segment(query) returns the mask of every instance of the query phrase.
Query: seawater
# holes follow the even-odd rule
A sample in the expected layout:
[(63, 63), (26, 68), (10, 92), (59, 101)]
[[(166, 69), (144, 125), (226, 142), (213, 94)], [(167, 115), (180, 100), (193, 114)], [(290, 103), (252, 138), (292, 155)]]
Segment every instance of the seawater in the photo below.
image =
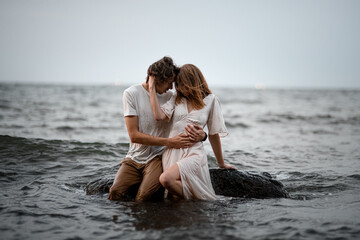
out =
[[(113, 86), (73, 86), (0, 84), (0, 227), (2, 239), (358, 239), (360, 229), (360, 90), (293, 90), (279, 89), (267, 90), (212, 88), (221, 101), (223, 114), (230, 134), (222, 140), (225, 161), (235, 165), (240, 170), (255, 172), (268, 172), (275, 178), (283, 183), (292, 198), (286, 199), (249, 199), (224, 197), (212, 202), (191, 201), (139, 203), (131, 201), (123, 202), (108, 201), (107, 194), (86, 196), (84, 185), (99, 177), (115, 175), (113, 169), (127, 153), (129, 141), (122, 113), (122, 93), (125, 87)], [(216, 161), (207, 141), (205, 147), (208, 153), (209, 167), (216, 167)]]

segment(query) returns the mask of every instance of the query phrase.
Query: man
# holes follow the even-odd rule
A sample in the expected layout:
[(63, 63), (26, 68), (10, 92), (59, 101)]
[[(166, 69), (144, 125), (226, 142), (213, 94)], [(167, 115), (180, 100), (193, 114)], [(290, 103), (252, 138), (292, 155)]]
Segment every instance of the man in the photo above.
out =
[(178, 69), (174, 64), (170, 57), (165, 57), (150, 65), (147, 74), (147, 79), (144, 83), (132, 86), (125, 90), (123, 96), (123, 101), (125, 121), (130, 139), (130, 145), (129, 150), (125, 158), (121, 163), (120, 167), (115, 177), (114, 182), (110, 189), (109, 200), (120, 200), (124, 198), (131, 187), (135, 185), (140, 184), (135, 200), (142, 201), (150, 200), (153, 194), (162, 187), (158, 179), (162, 172), (162, 166), (161, 155), (165, 147), (176, 148), (187, 148), (191, 146), (196, 142), (206, 139), (206, 135), (200, 126), (187, 126), (187, 135), (181, 135), (171, 138), (167, 138), (170, 130), (170, 123), (155, 120), (153, 113), (151, 109), (148, 80), (150, 76), (155, 77), (156, 87), (156, 91), (159, 95), (159, 101), (161, 105), (167, 102), (171, 97), (173, 93), (167, 91), (171, 89)]

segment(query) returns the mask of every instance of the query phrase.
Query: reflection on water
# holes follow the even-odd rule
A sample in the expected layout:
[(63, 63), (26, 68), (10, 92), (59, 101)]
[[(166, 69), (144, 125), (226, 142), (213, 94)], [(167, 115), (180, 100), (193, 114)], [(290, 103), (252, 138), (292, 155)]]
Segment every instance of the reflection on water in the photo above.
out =
[(126, 204), (131, 211), (127, 214), (134, 219), (133, 223), (136, 230), (141, 230), (154, 229), (159, 230), (171, 227), (187, 227), (197, 223), (202, 223), (209, 222), (209, 217), (215, 209), (214, 203), (206, 202), (186, 201), (182, 200), (176, 201), (170, 201), (166, 200), (168, 201), (153, 203), (137, 203), (135, 202)]

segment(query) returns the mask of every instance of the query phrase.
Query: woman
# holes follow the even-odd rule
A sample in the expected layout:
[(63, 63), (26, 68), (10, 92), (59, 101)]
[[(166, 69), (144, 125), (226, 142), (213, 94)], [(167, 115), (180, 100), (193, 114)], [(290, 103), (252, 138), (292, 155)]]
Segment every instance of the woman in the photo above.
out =
[[(186, 134), (186, 125), (197, 125), (204, 128), (207, 125), (209, 132), (209, 139), (219, 167), (229, 169), (236, 169), (233, 165), (225, 164), (223, 158), (220, 139), (228, 134), (221, 111), (219, 100), (209, 89), (205, 79), (199, 69), (195, 65), (187, 64), (180, 68), (179, 72), (175, 80), (176, 93), (168, 102), (161, 106), (158, 101), (155, 86), (155, 81), (154, 77), (150, 77), (149, 87), (151, 107), (156, 120), (172, 120), (172, 125), (169, 138), (181, 134)], [(184, 149), (167, 148), (162, 156), (163, 172), (160, 177), (161, 184), (172, 194), (182, 198), (189, 199), (212, 200), (217, 198), (212, 187), (208, 166), (207, 155), (204, 149), (202, 142), (196, 142), (192, 147)]]

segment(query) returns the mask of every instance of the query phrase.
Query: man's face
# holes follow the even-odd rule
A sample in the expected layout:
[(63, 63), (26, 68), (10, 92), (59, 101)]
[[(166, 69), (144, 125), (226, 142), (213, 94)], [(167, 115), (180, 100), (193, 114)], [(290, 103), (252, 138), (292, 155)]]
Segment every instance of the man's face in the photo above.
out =
[(160, 94), (162, 94), (169, 90), (173, 88), (173, 85), (174, 79), (172, 79), (166, 82), (160, 83), (159, 82), (156, 86), (156, 92)]

